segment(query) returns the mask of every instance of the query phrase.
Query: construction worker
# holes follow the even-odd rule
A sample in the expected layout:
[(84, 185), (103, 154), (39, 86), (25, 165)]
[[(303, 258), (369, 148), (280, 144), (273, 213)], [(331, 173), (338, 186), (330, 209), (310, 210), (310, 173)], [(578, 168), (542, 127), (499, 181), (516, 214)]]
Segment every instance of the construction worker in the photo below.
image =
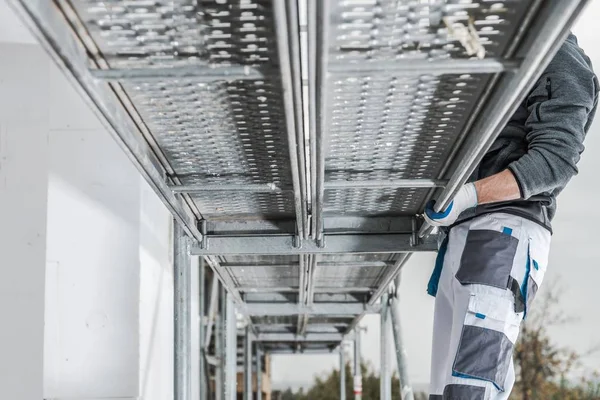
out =
[(434, 272), (427, 291), (436, 297), (435, 303), (430, 392), (430, 400), (489, 400), (508, 399), (515, 382), (515, 374), (512, 356), (520, 324), (529, 311), (546, 272), (552, 231), (551, 223), (556, 211), (556, 197), (578, 171), (577, 164), (584, 149), (583, 142), (594, 116), (598, 100), (599, 85), (589, 59), (578, 45), (576, 36), (570, 35), (483, 159), (467, 184), (461, 188), (449, 206), (443, 212), (435, 212), (431, 203), (426, 207), (425, 218), (431, 225), (441, 227), (447, 234), (439, 251)]

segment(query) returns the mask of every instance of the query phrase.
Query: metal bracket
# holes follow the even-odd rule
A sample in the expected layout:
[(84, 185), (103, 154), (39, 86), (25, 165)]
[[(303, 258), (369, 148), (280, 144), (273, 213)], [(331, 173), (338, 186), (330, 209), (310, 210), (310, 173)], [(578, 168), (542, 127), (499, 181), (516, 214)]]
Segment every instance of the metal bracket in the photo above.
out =
[(412, 233), (410, 243), (410, 245), (414, 247), (418, 245), (420, 240), (419, 237), (417, 226), (417, 217), (413, 216), (411, 220), (412, 228)]
[(293, 243), (293, 247), (299, 249), (303, 248), (302, 247), (303, 241), (301, 236), (297, 234), (294, 237)]
[(207, 250), (208, 248), (208, 243), (207, 226), (207, 222), (205, 219), (200, 221), (200, 226), (202, 237), (202, 242), (199, 244), (201, 248)]
[(320, 248), (324, 248), (326, 244), (325, 241), (325, 235), (322, 235), (320, 239), (317, 240), (317, 246)]
[(296, 223), (295, 226), (295, 234), (293, 238), (293, 244), (292, 242), (293, 247), (297, 249), (301, 249), (303, 244), (303, 238), (299, 231), (299, 224)]

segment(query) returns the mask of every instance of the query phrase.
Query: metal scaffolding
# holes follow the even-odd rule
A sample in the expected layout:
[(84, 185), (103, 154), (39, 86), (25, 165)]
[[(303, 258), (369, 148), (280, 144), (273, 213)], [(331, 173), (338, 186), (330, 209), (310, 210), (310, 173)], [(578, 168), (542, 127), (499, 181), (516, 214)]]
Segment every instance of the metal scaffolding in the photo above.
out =
[(340, 370), (339, 376), (340, 382), (340, 400), (346, 400), (346, 378), (345, 371), (346, 373), (345, 363), (346, 365), (345, 357), (345, 353), (342, 344), (344, 343), (340, 344), (339, 358)]
[(262, 400), (262, 382), (263, 375), (262, 358), (263, 354), (259, 344), (257, 343), (255, 347), (256, 349), (255, 353), (256, 361), (256, 383), (257, 393), (256, 400)]
[(400, 274), (396, 277), (394, 290), (390, 300), (389, 312), (392, 323), (395, 353), (396, 353), (398, 374), (400, 386), (401, 399), (406, 400), (414, 400), (414, 394), (408, 375), (408, 361), (403, 339), (402, 330), (400, 305), (399, 302)]
[(362, 382), (361, 359), (361, 329), (357, 326), (354, 333), (354, 350), (353, 387), (354, 396), (355, 400), (362, 400)]
[(175, 391), (174, 396), (174, 400), (192, 400), (192, 378), (191, 374), (192, 352), (192, 347), (191, 326), (192, 320), (191, 303), (192, 299), (191, 282), (191, 262), (189, 252), (189, 240), (179, 224), (175, 223), (173, 240), (174, 254), (174, 334), (175, 338), (174, 343), (174, 387)]
[(389, 321), (390, 317), (389, 312), (389, 298), (388, 294), (384, 294), (381, 298), (380, 325), (380, 400), (391, 400), (392, 387), (391, 386), (391, 379), (392, 375), (390, 366), (389, 351), (391, 347), (390, 344), (390, 325)]
[(252, 349), (253, 345), (251, 328), (248, 325), (245, 329), (244, 346), (244, 393), (244, 400), (253, 400), (252, 369), (252, 363), (253, 353)]
[[(201, 393), (213, 392), (216, 399), (227, 400), (235, 396), (236, 336), (234, 308), (248, 325), (244, 366), (251, 371), (251, 342), (256, 344), (257, 386), (261, 376), (260, 354), (332, 352), (351, 334), (364, 314), (379, 312), (386, 322), (388, 289), (413, 252), (437, 251), (437, 238), (421, 217), (425, 204), (432, 198), (443, 208), (464, 183), (565, 38), (587, 0), (460, 1), (229, 0), (127, 1), (81, 0), (9, 0), (16, 10), (175, 218), (175, 365), (176, 399), (190, 399), (189, 329), (193, 321), (189, 307), (189, 256), (200, 257), (212, 279), (210, 295), (200, 301), (201, 365), (211, 379), (202, 380)], [(461, 27), (470, 32), (473, 49), (452, 33)], [(396, 297), (389, 304), (395, 328), (400, 326)], [(252, 390), (247, 378), (243, 390)]]

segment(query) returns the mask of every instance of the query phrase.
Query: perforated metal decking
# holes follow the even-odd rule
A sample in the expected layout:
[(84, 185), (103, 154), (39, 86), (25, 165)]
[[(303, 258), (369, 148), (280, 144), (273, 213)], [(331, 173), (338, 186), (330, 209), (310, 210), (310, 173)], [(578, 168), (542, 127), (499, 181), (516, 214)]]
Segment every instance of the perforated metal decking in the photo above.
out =
[(586, 1), (514, 0), (297, 0), (11, 0), (26, 21), (195, 243), (191, 254), (204, 257), (251, 324), (257, 339), (271, 352), (333, 349), (365, 313), (378, 311), (377, 303), (412, 252), (437, 250), (437, 240), (419, 216), (428, 200), (435, 197), (443, 207), (469, 175), (558, 47)]

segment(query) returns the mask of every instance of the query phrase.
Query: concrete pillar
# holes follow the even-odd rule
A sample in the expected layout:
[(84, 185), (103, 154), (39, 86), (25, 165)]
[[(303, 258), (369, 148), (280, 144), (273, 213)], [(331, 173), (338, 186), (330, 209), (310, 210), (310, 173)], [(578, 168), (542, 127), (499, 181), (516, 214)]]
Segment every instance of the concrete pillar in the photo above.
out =
[(49, 63), (43, 51), (34, 45), (0, 44), (0, 52), (2, 59), (0, 63), (0, 222), (0, 313), (4, 321), (0, 334), (0, 389), (2, 398), (14, 400), (42, 399), (43, 395), (44, 314), (45, 292), (46, 238), (48, 171), (48, 116), (49, 88), (48, 81)]

